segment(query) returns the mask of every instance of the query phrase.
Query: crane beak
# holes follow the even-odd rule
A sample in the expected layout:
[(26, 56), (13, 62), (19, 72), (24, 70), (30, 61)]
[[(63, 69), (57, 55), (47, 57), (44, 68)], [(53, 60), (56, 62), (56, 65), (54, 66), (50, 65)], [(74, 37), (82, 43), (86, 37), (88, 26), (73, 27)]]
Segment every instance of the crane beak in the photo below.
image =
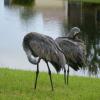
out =
[(80, 32), (74, 32), (74, 36), (78, 36), (76, 35), (80, 34), (81, 30)]
[(78, 35), (78, 32), (74, 32), (74, 36)]

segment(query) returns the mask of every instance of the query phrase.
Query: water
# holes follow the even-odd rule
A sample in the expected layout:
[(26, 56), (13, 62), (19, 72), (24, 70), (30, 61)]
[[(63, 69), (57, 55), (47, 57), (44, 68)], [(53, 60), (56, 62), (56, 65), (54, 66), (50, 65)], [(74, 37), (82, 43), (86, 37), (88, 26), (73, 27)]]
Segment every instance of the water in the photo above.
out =
[[(7, 67), (17, 69), (34, 70), (36, 70), (36, 66), (29, 63), (27, 59), (26, 55), (23, 50), (22, 45), (23, 37), (29, 32), (33, 32), (31, 31), (37, 32), (48, 35), (54, 38), (61, 36), (62, 31), (63, 27), (62, 24), (64, 17), (64, 11), (63, 4), (59, 4), (63, 2), (61, 1), (57, 1), (58, 4), (55, 8), (55, 5), (53, 6), (50, 5), (46, 6), (47, 2), (46, 4), (39, 4), (39, 1), (37, 0), (36, 4), (33, 3), (33, 5), (24, 5), (11, 4), (10, 1), (7, 3), (6, 2), (8, 0), (2, 1), (1, 0), (0, 7), (0, 27), (1, 27), (0, 30), (0, 66), (3, 67)], [(41, 60), (40, 67), (41, 65), (40, 70), (43, 71), (47, 71), (47, 69), (46, 64), (42, 61)], [(54, 68), (52, 66), (52, 71), (55, 72)]]
[[(29, 63), (25, 54), (22, 47), (22, 41), (24, 36), (29, 32), (37, 32), (48, 35), (55, 39), (57, 37), (66, 35), (66, 34), (70, 28), (74, 26), (77, 26), (82, 30), (80, 38), (82, 38), (87, 46), (87, 57), (90, 62), (90, 66), (91, 65), (85, 73), (84, 72), (80, 70), (81, 71), (76, 72), (72, 70), (70, 72), (71, 75), (87, 75), (89, 69), (89, 76), (92, 72), (92, 74), (97, 74), (100, 66), (100, 17), (100, 6), (99, 4), (95, 4), (80, 2), (75, 2), (59, 0), (36, 0), (27, 5), (23, 3), (18, 2), (16, 3), (12, 2), (12, 0), (1, 0), (0, 7), (0, 66), (3, 67), (7, 67), (15, 69), (34, 70), (36, 70), (36, 66)], [(47, 69), (46, 64), (42, 61), (41, 60), (40, 66), (40, 70), (43, 71), (47, 71)], [(55, 69), (50, 65), (52, 72), (55, 72)]]

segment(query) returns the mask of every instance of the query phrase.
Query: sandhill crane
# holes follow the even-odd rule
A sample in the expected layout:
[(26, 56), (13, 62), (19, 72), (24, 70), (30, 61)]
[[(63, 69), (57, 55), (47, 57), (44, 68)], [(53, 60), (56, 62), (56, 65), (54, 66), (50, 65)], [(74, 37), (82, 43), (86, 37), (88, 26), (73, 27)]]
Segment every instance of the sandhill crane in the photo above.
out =
[(66, 84), (66, 71), (65, 66), (66, 62), (64, 54), (62, 53), (60, 48), (52, 38), (48, 36), (38, 33), (34, 32), (30, 32), (32, 33), (29, 33), (24, 37), (23, 42), (23, 48), (26, 53), (27, 56), (30, 63), (37, 65), (37, 69), (36, 74), (35, 84), (34, 88), (36, 89), (38, 75), (39, 73), (39, 63), (42, 58), (46, 63), (48, 68), (48, 71), (50, 79), (52, 89), (53, 91), (53, 87), (51, 74), (51, 70), (50, 70), (48, 62), (49, 62), (53, 65), (57, 72), (58, 72), (62, 69), (64, 69), (64, 79)]
[(65, 56), (66, 60), (67, 65), (68, 63), (67, 78), (67, 83), (68, 85), (69, 70), (69, 66), (76, 71), (80, 69), (78, 68), (83, 68), (81, 67), (85, 66), (85, 61), (86, 49), (85, 51), (86, 48), (84, 44), (85, 43), (81, 41), (83, 40), (78, 39), (77, 36), (80, 31), (80, 29), (76, 27), (72, 28), (68, 35), (65, 37), (59, 37), (55, 39), (55, 40), (60, 47), (61, 47), (62, 51)]

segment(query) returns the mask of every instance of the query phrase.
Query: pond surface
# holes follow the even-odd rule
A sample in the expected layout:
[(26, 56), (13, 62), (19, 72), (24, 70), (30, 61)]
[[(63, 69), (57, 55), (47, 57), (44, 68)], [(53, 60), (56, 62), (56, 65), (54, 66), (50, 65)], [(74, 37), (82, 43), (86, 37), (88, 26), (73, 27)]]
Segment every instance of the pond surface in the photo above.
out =
[[(88, 72), (89, 76), (92, 72), (92, 74), (96, 74), (99, 72), (100, 62), (100, 5), (91, 3), (66, 1), (60, 0), (37, 0), (32, 2), (28, 4), (27, 3), (13, 2), (13, 0), (1, 0), (0, 7), (0, 66), (3, 67), (7, 67), (15, 69), (34, 70), (36, 70), (36, 66), (29, 63), (27, 59), (26, 55), (23, 50), (22, 45), (23, 37), (29, 32), (37, 32), (48, 35), (55, 39), (59, 36), (65, 36), (70, 28), (77, 26), (82, 30), (80, 38), (82, 38), (87, 46), (87, 57), (90, 63), (90, 67), (88, 67), (86, 72), (84, 74), (84, 72), (80, 70), (76, 72), (72, 70), (70, 72), (71, 75), (87, 75)], [(46, 65), (42, 60), (40, 63), (40, 70), (43, 71), (47, 71), (47, 69)], [(55, 69), (50, 65), (52, 72), (55, 72)]]

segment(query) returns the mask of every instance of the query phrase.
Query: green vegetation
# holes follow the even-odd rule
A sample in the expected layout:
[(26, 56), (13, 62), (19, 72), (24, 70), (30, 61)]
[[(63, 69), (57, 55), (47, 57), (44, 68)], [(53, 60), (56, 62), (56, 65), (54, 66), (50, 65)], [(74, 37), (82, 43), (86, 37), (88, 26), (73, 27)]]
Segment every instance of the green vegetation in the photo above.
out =
[(23, 6), (27, 5), (27, 6), (31, 5), (35, 3), (35, 0), (12, 0), (12, 4), (21, 5), (25, 5)]
[(81, 0), (84, 2), (96, 3), (100, 3), (100, 0)]
[(100, 3), (100, 0), (68, 0), (71, 1), (79, 1), (92, 3)]
[(52, 74), (55, 91), (51, 91), (51, 87), (49, 77), (47, 73), (40, 73), (39, 76), (37, 87), (37, 89), (35, 90), (33, 89), (34, 85), (35, 73), (31, 71), (27, 71), (15, 70), (0, 68), (0, 100), (100, 100), (100, 79), (96, 78), (79, 77), (75, 76), (71, 76), (69, 80), (69, 84), (68, 86), (64, 84), (63, 75)]

